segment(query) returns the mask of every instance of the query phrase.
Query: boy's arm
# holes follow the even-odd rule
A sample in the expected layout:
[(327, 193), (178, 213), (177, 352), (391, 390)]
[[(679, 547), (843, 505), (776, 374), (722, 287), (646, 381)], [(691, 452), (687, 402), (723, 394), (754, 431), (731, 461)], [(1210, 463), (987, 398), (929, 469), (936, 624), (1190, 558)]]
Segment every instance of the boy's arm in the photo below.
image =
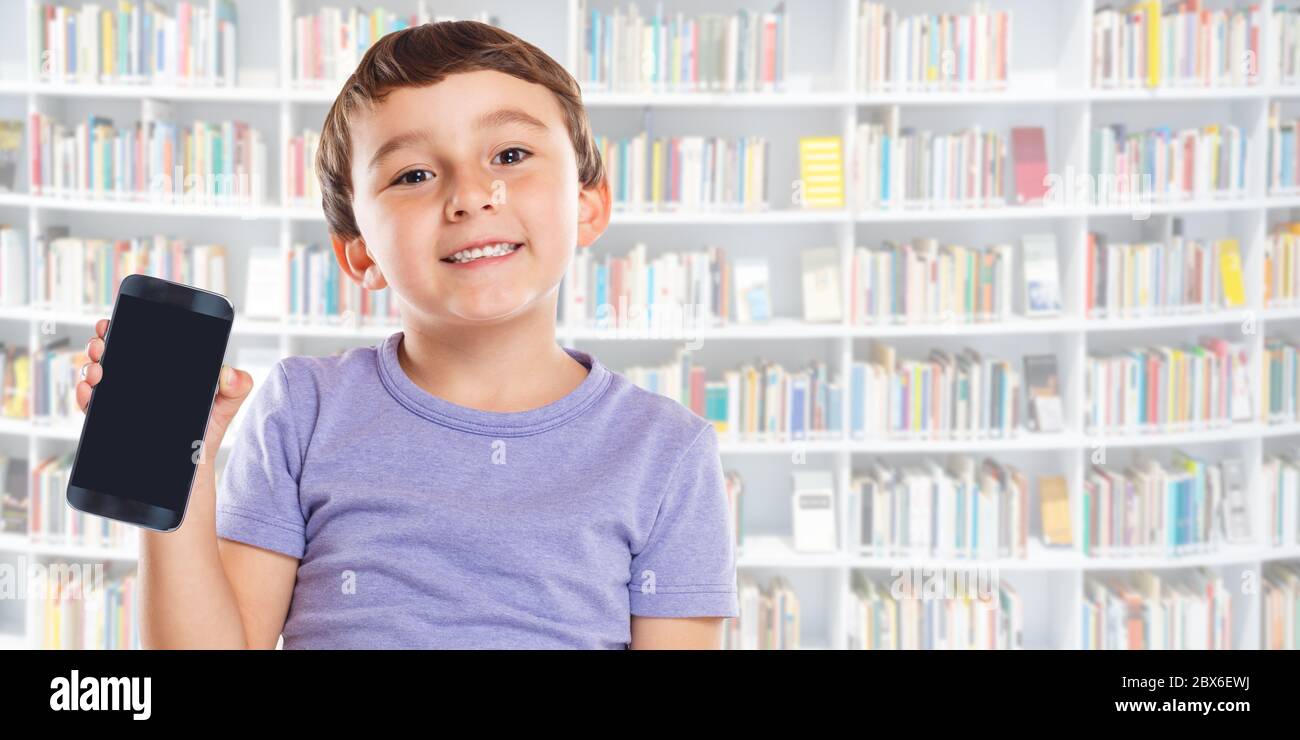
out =
[(721, 649), (723, 617), (658, 618), (633, 615), (631, 619), (631, 649)]
[(291, 556), (229, 539), (218, 538), (220, 559), (235, 596), (244, 630), (246, 647), (250, 649), (274, 649), (278, 643), (287, 615), (296, 582), (299, 559)]

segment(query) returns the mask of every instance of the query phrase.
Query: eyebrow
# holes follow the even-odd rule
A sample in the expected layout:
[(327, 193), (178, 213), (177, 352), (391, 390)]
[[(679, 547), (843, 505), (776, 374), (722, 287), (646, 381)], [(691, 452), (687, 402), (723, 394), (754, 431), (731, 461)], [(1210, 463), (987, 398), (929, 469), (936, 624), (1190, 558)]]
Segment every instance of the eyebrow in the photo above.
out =
[[(483, 114), (475, 123), (476, 128), (496, 128), (513, 124), (524, 126), (544, 134), (550, 130), (544, 123), (525, 111), (517, 108), (503, 108)], [(412, 145), (430, 141), (432, 138), (428, 132), (422, 129), (415, 129), (392, 137), (379, 147), (368, 164), (367, 171), (375, 169), (382, 160), (394, 152)]]

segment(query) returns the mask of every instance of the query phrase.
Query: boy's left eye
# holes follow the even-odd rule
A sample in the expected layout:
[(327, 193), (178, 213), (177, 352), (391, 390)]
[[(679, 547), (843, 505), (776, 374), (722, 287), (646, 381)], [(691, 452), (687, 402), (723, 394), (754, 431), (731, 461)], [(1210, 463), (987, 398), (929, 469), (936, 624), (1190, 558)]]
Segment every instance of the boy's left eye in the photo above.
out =
[[(513, 152), (523, 155), (527, 155), (531, 156), (531, 153), (524, 149), (517, 147), (511, 147), (501, 152), (493, 161), (496, 162), (496, 159)], [(511, 164), (516, 163), (522, 159), (521, 157), (515, 161), (517, 162), (501, 162), (501, 164)]]

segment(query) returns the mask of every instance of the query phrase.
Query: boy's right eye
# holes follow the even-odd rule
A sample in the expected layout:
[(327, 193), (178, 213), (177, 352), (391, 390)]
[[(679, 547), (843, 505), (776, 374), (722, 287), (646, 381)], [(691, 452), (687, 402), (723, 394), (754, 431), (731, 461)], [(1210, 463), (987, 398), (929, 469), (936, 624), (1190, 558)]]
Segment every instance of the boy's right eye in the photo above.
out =
[(412, 170), (399, 175), (393, 184), (418, 184), (422, 181), (413, 181), (409, 180), (410, 176), (424, 173), (432, 177), (433, 173), (428, 170), (419, 169), (417, 170)]

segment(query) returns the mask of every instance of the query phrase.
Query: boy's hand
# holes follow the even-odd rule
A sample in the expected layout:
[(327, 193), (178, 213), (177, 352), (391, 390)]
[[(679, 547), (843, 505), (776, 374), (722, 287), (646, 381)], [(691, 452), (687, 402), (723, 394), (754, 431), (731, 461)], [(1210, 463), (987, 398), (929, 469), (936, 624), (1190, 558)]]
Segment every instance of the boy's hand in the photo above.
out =
[[(221, 372), (219, 389), (212, 410), (204, 442), (204, 449), (214, 450), (219, 448), (226, 431), (253, 386), (252, 377), (248, 373), (223, 364)], [(87, 342), (86, 351), (91, 361), (82, 367), (81, 373), (82, 379), (77, 383), (75, 391), (78, 406), (84, 413), (89, 403), (94, 388), (103, 378), (103, 369), (100, 363), (104, 349), (104, 339), (109, 323), (109, 319), (100, 319), (95, 326), (96, 335)]]

